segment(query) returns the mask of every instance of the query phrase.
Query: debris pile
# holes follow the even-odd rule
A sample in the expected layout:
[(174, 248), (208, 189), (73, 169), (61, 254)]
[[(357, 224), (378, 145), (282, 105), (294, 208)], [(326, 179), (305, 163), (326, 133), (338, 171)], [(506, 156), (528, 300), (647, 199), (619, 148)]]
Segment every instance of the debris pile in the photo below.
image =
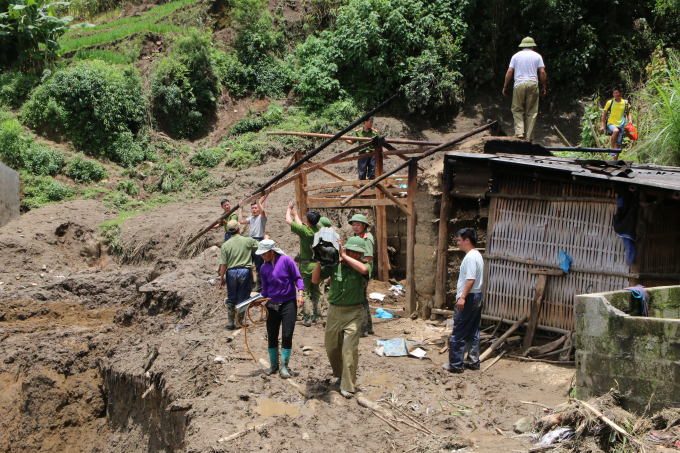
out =
[[(665, 409), (652, 416), (638, 416), (630, 413), (620, 407), (622, 395), (613, 388), (609, 393), (588, 402), (572, 399), (552, 409), (544, 408), (548, 414), (533, 423), (534, 433), (530, 435), (536, 442), (529, 451), (545, 451), (579, 453), (624, 452), (630, 453), (658, 451), (680, 451), (680, 408)], [(518, 421), (515, 426), (516, 431), (522, 426)]]

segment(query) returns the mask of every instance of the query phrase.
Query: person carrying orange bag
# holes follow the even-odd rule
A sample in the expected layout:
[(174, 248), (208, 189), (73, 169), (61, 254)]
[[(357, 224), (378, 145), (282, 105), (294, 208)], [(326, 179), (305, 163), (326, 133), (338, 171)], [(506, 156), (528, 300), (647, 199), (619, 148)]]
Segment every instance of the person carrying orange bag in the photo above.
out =
[[(604, 133), (606, 128), (607, 135), (611, 135), (611, 143), (610, 147), (616, 149), (621, 149), (621, 145), (624, 137), (624, 129), (628, 123), (632, 125), (632, 116), (629, 101), (622, 98), (623, 90), (620, 86), (613, 87), (613, 98), (606, 103), (602, 118), (600, 131)], [(619, 153), (614, 153), (617, 158)]]

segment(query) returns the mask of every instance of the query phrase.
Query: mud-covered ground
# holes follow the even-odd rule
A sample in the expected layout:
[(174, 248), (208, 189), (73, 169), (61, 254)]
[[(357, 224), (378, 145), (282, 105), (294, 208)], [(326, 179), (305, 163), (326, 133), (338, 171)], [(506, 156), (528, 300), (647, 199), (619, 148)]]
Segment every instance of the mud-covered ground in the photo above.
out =
[[(237, 202), (282, 169), (286, 158), (232, 174), (233, 184), (207, 198), (171, 204), (133, 216), (122, 224), (123, 259), (111, 254), (100, 235), (99, 225), (119, 215), (93, 199), (51, 205), (29, 212), (0, 229), (0, 452), (172, 452), (257, 451), (448, 452), (457, 450), (495, 452), (526, 451), (530, 445), (522, 438), (513, 437), (512, 424), (520, 417), (540, 413), (540, 408), (519, 401), (533, 401), (552, 406), (565, 400), (574, 370), (566, 367), (501, 360), (488, 371), (451, 375), (441, 369), (447, 354), (440, 354), (443, 325), (417, 319), (375, 320), (375, 334), (361, 340), (357, 387), (371, 401), (388, 400), (433, 431), (430, 435), (401, 422), (393, 428), (354, 400), (344, 400), (333, 385), (324, 347), (322, 322), (308, 328), (296, 325), (292, 360), (293, 380), (304, 392), (276, 376), (264, 376), (264, 367), (249, 355), (243, 332), (231, 339), (222, 302), (227, 294), (209, 281), (216, 277), (222, 230), (211, 231), (192, 249), (180, 255), (178, 251), (187, 238), (221, 214), (218, 200), (226, 196)], [(298, 242), (285, 223), (285, 209), (295, 190), (291, 184), (268, 198), (268, 232), (291, 256), (296, 254)], [(378, 357), (375, 339), (396, 337), (430, 342), (425, 359)], [(481, 124), (481, 111), (459, 121), (451, 130), (396, 134), (412, 138), (444, 140)], [(248, 330), (248, 343), (255, 359), (267, 358), (264, 326)], [(343, 236), (351, 233), (346, 222), (355, 209), (324, 211)], [(368, 290), (390, 295), (380, 306), (403, 307), (405, 296), (392, 296), (386, 283), (372, 282)], [(355, 179), (355, 165), (350, 163), (333, 168), (348, 179)], [(259, 427), (234, 441), (218, 442), (223, 438), (253, 425)], [(395, 119), (377, 119), (378, 128), (404, 128)], [(309, 176), (309, 184), (328, 182), (328, 176), (318, 172)], [(316, 159), (320, 161), (350, 145), (329, 148)], [(425, 169), (441, 162), (441, 156), (420, 162)], [(162, 281), (149, 292), (139, 288), (153, 280)], [(403, 161), (393, 158), (385, 163), (389, 170)], [(395, 410), (384, 401), (382, 407)], [(462, 148), (476, 149), (474, 143)]]

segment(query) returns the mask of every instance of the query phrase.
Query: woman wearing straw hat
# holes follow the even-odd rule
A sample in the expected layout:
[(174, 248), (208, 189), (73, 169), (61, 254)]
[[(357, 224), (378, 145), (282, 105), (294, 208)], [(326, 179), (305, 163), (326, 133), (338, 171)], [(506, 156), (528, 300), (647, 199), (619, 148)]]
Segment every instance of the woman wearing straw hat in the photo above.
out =
[[(268, 316), (266, 323), (268, 338), (268, 349), (271, 367), (265, 372), (270, 375), (279, 371), (281, 378), (291, 378), (288, 368), (292, 347), (292, 341), (297, 314), (297, 309), (302, 307), (304, 302), (303, 294), (304, 284), (298, 269), (293, 259), (289, 257), (280, 249), (275, 246), (275, 242), (270, 239), (260, 240), (256, 254), (262, 257), (265, 262), (261, 267), (262, 289), (261, 296), (272, 299), (267, 302)], [(278, 338), (281, 329), (281, 361), (279, 361), (278, 346)]]

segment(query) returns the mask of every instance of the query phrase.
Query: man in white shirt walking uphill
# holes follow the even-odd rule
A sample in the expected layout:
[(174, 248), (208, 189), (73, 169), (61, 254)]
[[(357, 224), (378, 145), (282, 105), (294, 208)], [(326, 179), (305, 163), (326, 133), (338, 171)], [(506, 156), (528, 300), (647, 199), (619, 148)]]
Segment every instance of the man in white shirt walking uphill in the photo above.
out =
[[(457, 286), (457, 302), (454, 317), (454, 326), (449, 348), (449, 363), (442, 367), (448, 371), (455, 373), (463, 373), (464, 367), (474, 370), (479, 370), (480, 366), (479, 354), (481, 313), (483, 304), (483, 297), (481, 292), (483, 279), (483, 269), (484, 265), (482, 255), (476, 250), (477, 236), (475, 230), (471, 228), (463, 228), (457, 234), (457, 244), (460, 250), (464, 251), (466, 255), (461, 264)], [(466, 347), (468, 352), (468, 359), (464, 362), (464, 355)]]
[(514, 74), (514, 81), (512, 105), (512, 111), (514, 119), (515, 135), (533, 142), (539, 99), (538, 77), (540, 77), (543, 88), (541, 94), (543, 98), (546, 93), (546, 76), (545, 67), (541, 55), (532, 49), (537, 46), (532, 38), (528, 37), (523, 39), (519, 47), (524, 48), (512, 57), (505, 79), (503, 95), (507, 96), (507, 87)]

